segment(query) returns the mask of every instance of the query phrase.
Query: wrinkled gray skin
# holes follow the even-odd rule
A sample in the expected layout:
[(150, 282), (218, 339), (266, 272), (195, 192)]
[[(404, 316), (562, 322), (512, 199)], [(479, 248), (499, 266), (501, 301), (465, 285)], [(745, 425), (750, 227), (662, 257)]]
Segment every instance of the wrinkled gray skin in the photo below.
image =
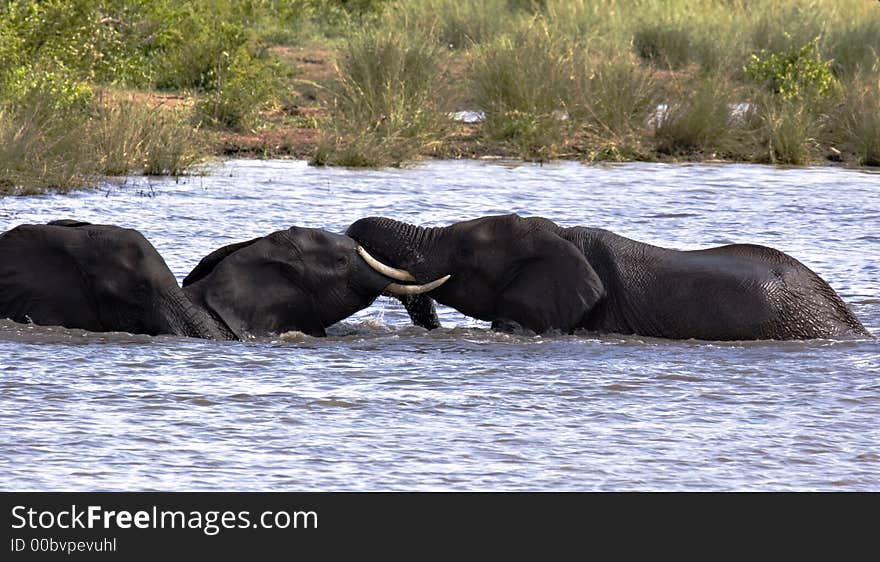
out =
[(469, 316), (491, 322), (497, 330), (571, 333), (576, 329), (677, 339), (734, 340), (864, 337), (870, 335), (830, 286), (804, 265), (780, 251), (757, 245), (737, 244), (695, 251), (680, 251), (649, 245), (600, 229), (581, 227), (563, 228), (546, 219), (507, 215), (486, 217), (437, 228), (424, 228), (380, 217), (360, 219), (346, 231), (380, 261), (410, 271), (419, 282), (450, 273), (452, 277), (444, 286), (404, 302), (414, 323), (430, 329), (439, 326), (430, 297)]
[(357, 245), (351, 238), (315, 229), (293, 228), (220, 249), (207, 256), (186, 279), (182, 290), (161, 256), (138, 231), (107, 225), (98, 225), (66, 220), (43, 225), (22, 225), (0, 235), (0, 318), (95, 331), (121, 331), (154, 335), (171, 334), (210, 339), (239, 339), (298, 330), (317, 336), (325, 335), (324, 328), (369, 305), (391, 281), (368, 267), (356, 252)]
[(325, 336), (325, 328), (370, 305), (392, 281), (370, 268), (356, 252), (357, 244), (352, 238), (318, 229), (293, 227), (266, 236), (220, 248), (205, 257), (183, 281), (183, 292), (195, 305), (209, 314), (228, 337), (262, 336), (296, 330), (315, 336)]
[(119, 331), (148, 334), (177, 334), (195, 337), (222, 337), (212, 320), (186, 298), (165, 262), (152, 245), (138, 231), (107, 225), (97, 225), (64, 219), (43, 225), (21, 225), (0, 235), (0, 318), (8, 318), (18, 322), (63, 326), (94, 331)]

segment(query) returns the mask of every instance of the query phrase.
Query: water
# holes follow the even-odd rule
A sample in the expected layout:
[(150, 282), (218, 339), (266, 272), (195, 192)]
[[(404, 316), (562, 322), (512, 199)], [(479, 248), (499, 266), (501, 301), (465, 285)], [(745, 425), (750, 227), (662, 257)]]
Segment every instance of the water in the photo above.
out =
[[(325, 340), (293, 334), (266, 341), (227, 342), (87, 332), (0, 322), (0, 490), (880, 490), (880, 345), (879, 341), (710, 343), (611, 336), (522, 337), (499, 334), (446, 308), (440, 311), (445, 328), (431, 333), (410, 326), (404, 311), (394, 301), (383, 299), (334, 328)], [(784, 169), (748, 165), (509, 165), (479, 162), (436, 162), (405, 170), (361, 171), (316, 168), (290, 161), (233, 161), (217, 166), (209, 176), (174, 180), (139, 179), (65, 196), (0, 198), (0, 231), (22, 223), (71, 218), (138, 228), (155, 244), (179, 280), (211, 249), (295, 224), (341, 231), (360, 216), (385, 215), (420, 224), (437, 225), (499, 212), (547, 216), (562, 224), (603, 227), (646, 242), (687, 249), (737, 242), (765, 243), (792, 254), (830, 282), (874, 334), (880, 334), (880, 175), (836, 168)]]

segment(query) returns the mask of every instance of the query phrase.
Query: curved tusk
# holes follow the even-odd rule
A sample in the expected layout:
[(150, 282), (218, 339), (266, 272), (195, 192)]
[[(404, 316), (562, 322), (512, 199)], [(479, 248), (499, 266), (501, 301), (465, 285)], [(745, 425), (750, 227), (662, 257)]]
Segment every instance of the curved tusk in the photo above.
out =
[(391, 283), (385, 287), (385, 291), (394, 295), (416, 295), (428, 292), (442, 285), (448, 280), (450, 279), (451, 275), (447, 275), (443, 277), (422, 285), (402, 285), (395, 283)]
[(378, 272), (388, 277), (401, 281), (416, 281), (415, 277), (406, 270), (397, 269), (387, 265), (379, 261), (369, 254), (363, 247), (359, 245), (356, 250), (359, 254), (367, 263), (372, 268)]

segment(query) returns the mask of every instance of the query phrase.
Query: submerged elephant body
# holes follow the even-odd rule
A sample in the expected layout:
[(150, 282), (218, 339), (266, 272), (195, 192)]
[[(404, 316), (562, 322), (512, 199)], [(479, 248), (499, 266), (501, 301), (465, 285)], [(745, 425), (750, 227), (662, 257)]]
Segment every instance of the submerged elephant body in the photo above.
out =
[[(679, 339), (730, 340), (827, 338), (870, 335), (827, 283), (793, 257), (768, 247), (740, 244), (702, 250), (680, 251), (649, 245), (600, 229), (580, 227), (564, 228), (547, 219), (504, 215), (477, 219), (437, 228), (423, 228), (380, 217), (361, 219), (350, 226), (346, 233), (383, 261), (412, 272), (417, 279), (452, 274), (449, 282), (429, 294), (432, 298), (469, 316), (492, 322), (495, 329), (509, 330), (521, 328), (536, 332), (586, 330)], [(424, 294), (406, 305), (414, 322), (429, 328), (437, 324)]]
[(578, 329), (679, 339), (692, 338), (708, 340), (800, 339), (871, 336), (828, 284), (796, 259), (771, 248), (743, 243), (702, 250), (680, 251), (644, 244), (601, 229), (559, 226), (546, 219), (504, 215), (467, 221), (440, 228), (423, 228), (383, 218), (365, 218), (351, 225), (346, 236), (315, 229), (295, 227), (220, 248), (203, 259), (180, 286), (155, 248), (136, 230), (67, 220), (43, 225), (22, 225), (0, 235), (0, 319), (90, 330), (179, 335), (215, 339), (245, 339), (296, 330), (315, 336), (324, 335), (326, 327), (366, 307), (383, 292), (398, 295), (415, 323), (430, 329), (439, 326), (431, 297), (467, 315), (492, 322), (495, 329), (569, 333)]
[[(187, 276), (182, 289), (158, 252), (138, 231), (112, 226), (65, 220), (43, 225), (22, 225), (0, 235), (0, 317), (19, 322), (79, 328), (92, 331), (121, 331), (154, 335), (171, 334), (210, 339), (240, 339), (272, 335), (295, 330), (316, 336), (324, 336), (326, 327), (368, 306), (383, 292), (419, 293), (437, 286), (402, 286), (370, 267), (351, 238), (317, 229), (293, 227), (245, 242), (229, 245), (210, 254)], [(385, 268), (395, 276), (411, 278), (407, 273)]]
[(42, 225), (22, 225), (0, 234), (0, 317), (20, 322), (44, 325), (56, 325), (93, 331), (121, 331), (154, 335), (170, 333), (196, 337), (219, 337), (212, 321), (186, 299), (165, 262), (152, 245), (137, 231), (110, 225), (101, 225), (65, 220)]
[(662, 248), (634, 241), (601, 229), (574, 227), (560, 230), (559, 235), (577, 246), (595, 265), (606, 287), (606, 296), (585, 319), (581, 326), (596, 331), (635, 334), (677, 339), (732, 340), (775, 339), (780, 340), (830, 338), (867, 335), (866, 331), (835, 291), (815, 273), (791, 256), (769, 247), (749, 244), (735, 244), (700, 250), (681, 251)]

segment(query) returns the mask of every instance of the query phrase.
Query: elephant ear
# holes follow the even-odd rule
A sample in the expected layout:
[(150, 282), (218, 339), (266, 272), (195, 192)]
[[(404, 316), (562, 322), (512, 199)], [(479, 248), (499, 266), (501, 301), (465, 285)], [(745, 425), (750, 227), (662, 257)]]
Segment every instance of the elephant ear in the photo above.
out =
[(251, 336), (260, 337), (295, 330), (314, 336), (324, 336), (325, 332), (320, 320), (320, 311), (315, 310), (308, 290), (301, 285), (298, 274), (290, 269), (285, 254), (289, 250), (277, 246), (271, 238), (264, 237), (242, 245), (227, 254), (225, 259), (218, 259), (209, 277), (199, 285), (206, 308), (219, 319), (241, 340)]
[(262, 236), (254, 239), (242, 242), (232, 244), (219, 248), (203, 258), (193, 270), (183, 279), (182, 286), (185, 287), (192, 284), (209, 275), (217, 266), (222, 261), (237, 251), (249, 246), (262, 239)]
[(586, 317), (597, 303), (605, 296), (605, 288), (596, 272), (576, 246), (549, 231), (539, 230), (530, 233), (520, 241), (520, 246), (525, 252), (512, 281), (507, 284), (501, 292), (496, 303), (496, 325), (511, 321), (524, 328), (540, 333), (555, 330), (570, 332), (582, 325)]

